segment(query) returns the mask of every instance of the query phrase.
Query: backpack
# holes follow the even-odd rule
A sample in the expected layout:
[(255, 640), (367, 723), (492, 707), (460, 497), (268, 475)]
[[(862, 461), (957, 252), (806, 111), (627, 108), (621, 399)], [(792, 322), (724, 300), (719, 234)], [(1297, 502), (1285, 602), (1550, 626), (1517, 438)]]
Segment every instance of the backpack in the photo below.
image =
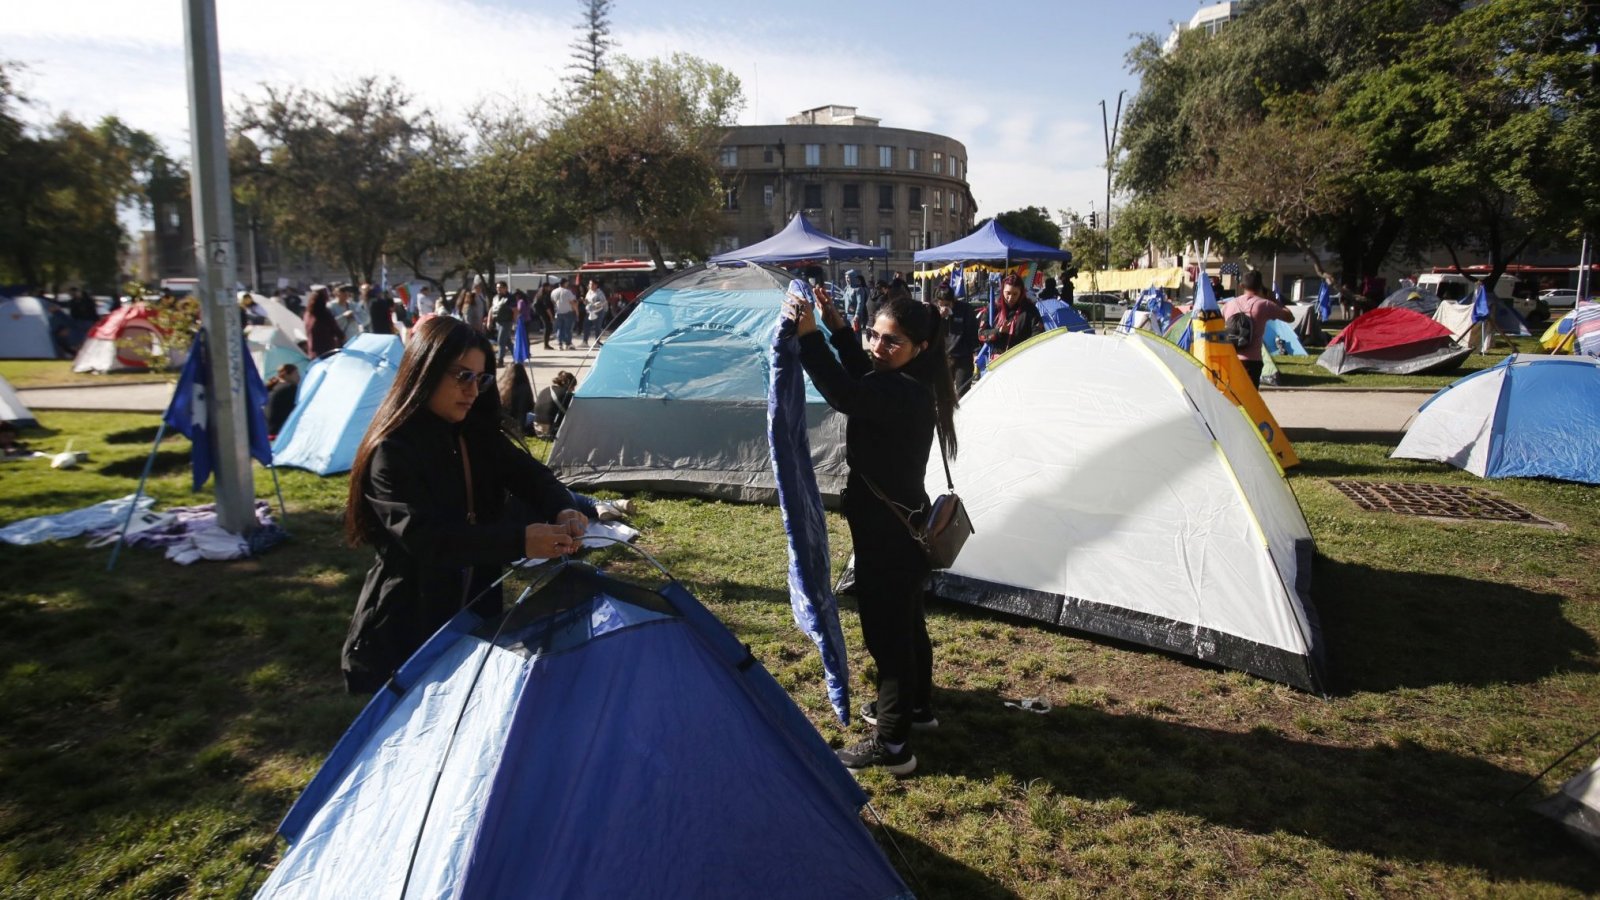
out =
[(1247, 313), (1237, 313), (1227, 318), (1224, 333), (1224, 340), (1239, 350), (1246, 350), (1250, 347), (1253, 330), (1253, 321)]

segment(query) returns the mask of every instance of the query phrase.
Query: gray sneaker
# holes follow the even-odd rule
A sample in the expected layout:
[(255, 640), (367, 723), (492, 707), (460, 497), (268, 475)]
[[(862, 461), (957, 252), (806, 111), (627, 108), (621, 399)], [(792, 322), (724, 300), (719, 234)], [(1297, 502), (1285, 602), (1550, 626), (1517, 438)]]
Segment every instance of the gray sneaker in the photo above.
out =
[(890, 751), (876, 735), (848, 748), (838, 751), (837, 755), (846, 768), (855, 771), (878, 767), (884, 768), (894, 776), (905, 776), (911, 774), (916, 768), (917, 762), (908, 745), (904, 745), (898, 753)]

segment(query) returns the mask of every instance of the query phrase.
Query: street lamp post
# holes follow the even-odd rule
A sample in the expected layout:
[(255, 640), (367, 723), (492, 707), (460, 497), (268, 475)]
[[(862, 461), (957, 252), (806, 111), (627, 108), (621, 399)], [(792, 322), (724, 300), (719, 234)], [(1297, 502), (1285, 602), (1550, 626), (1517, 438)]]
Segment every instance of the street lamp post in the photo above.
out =
[(1109, 271), (1111, 256), (1111, 196), (1114, 162), (1114, 151), (1118, 134), (1123, 97), (1127, 91), (1123, 90), (1118, 93), (1115, 114), (1108, 127), (1106, 120), (1106, 104), (1104, 100), (1099, 101), (1102, 114), (1103, 132), (1105, 143), (1107, 178), (1105, 213), (1105, 266)]
[[(928, 227), (929, 205), (925, 203), (921, 204), (922, 216), (922, 226), (920, 246), (922, 250), (927, 250), (929, 241), (929, 231)], [(921, 271), (925, 273), (926, 263), (921, 265)], [(919, 278), (919, 285), (922, 285), (925, 279)]]

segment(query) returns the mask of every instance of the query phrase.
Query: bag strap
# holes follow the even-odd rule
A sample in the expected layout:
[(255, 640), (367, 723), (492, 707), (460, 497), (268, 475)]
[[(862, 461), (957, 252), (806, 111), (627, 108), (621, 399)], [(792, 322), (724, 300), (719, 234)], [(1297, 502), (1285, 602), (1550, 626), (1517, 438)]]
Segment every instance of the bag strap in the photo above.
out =
[(875, 495), (884, 502), (896, 516), (906, 526), (912, 537), (920, 543), (925, 539), (924, 533), (911, 523), (908, 515), (903, 511), (904, 507), (891, 499), (876, 485), (870, 477), (862, 473), (861, 478)]
[(947, 479), (947, 489), (950, 493), (954, 493), (954, 489), (953, 480), (948, 463), (948, 458), (946, 450), (944, 437), (936, 422), (935, 428), (936, 436), (939, 442), (941, 453), (941, 459)]
[(468, 524), (476, 524), (475, 508), (471, 465), (467, 447), (464, 436), (458, 435), (457, 440), (460, 449), (466, 487), (466, 495), (467, 517)]

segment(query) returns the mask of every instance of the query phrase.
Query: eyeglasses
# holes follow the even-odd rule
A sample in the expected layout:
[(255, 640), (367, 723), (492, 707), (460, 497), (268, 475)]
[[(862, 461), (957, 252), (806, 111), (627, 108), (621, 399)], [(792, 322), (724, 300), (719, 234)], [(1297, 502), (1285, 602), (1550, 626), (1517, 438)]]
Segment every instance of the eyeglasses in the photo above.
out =
[(489, 389), (495, 382), (495, 373), (486, 371), (481, 373), (474, 372), (469, 369), (460, 368), (452, 371), (447, 376), (455, 381), (459, 387), (465, 388), (470, 385), (481, 391)]
[(869, 327), (863, 330), (863, 334), (869, 342), (881, 342), (887, 346), (890, 351), (894, 351), (907, 344), (907, 339), (903, 337), (881, 332)]

